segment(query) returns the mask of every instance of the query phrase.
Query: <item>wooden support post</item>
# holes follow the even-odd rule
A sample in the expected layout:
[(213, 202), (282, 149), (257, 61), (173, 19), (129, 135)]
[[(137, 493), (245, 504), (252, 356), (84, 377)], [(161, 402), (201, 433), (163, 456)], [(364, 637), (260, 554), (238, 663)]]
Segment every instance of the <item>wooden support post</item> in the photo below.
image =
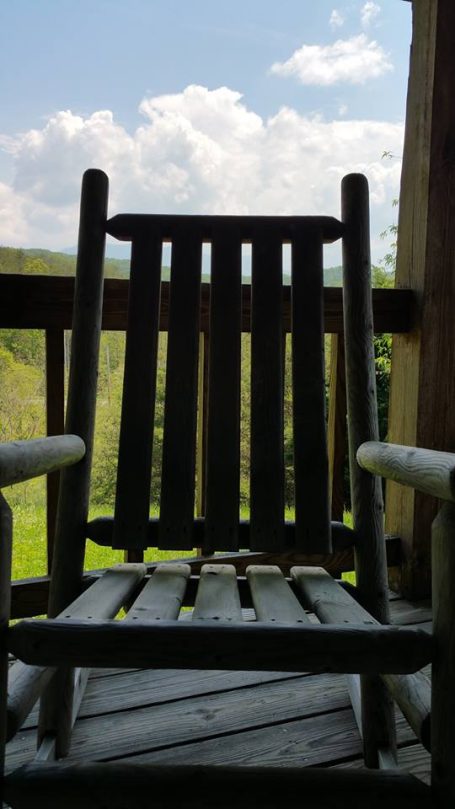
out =
[[(45, 335), (46, 345), (46, 427), (48, 436), (64, 434), (64, 330), (55, 329), (46, 329)], [(47, 476), (46, 484), (47, 490), (47, 564), (48, 574), (51, 571), (59, 486), (60, 472), (54, 472)]]
[(344, 504), (344, 466), (346, 451), (347, 439), (345, 361), (343, 335), (332, 334), (330, 350), (330, 377), (328, 419), (328, 445), (329, 467), (329, 481), (331, 504), (331, 519), (337, 521), (343, 522)]
[[(352, 174), (342, 180), (342, 218), (346, 228), (343, 243), (344, 311), (346, 353), (346, 373), (351, 492), (353, 523), (358, 537), (355, 552), (357, 583), (359, 594), (368, 611), (381, 623), (389, 622), (387, 565), (383, 526), (383, 510), (381, 480), (360, 468), (356, 460), (357, 449), (363, 442), (378, 439), (378, 420), (373, 345), (373, 320), (371, 284), (368, 184), (364, 175)], [(378, 675), (361, 677), (363, 736), (365, 764), (371, 767), (379, 767), (378, 751), (382, 748), (395, 749), (395, 737), (393, 704), (385, 686)]]
[[(389, 426), (389, 438), (392, 443), (455, 451), (455, 420), (453, 406), (455, 394), (455, 320), (453, 316), (455, 301), (455, 197), (454, 192), (455, 153), (453, 145), (455, 140), (455, 50), (453, 46), (453, 32), (455, 28), (455, 5), (452, 0), (421, 0), (413, 3), (413, 31), (400, 202), (396, 286), (410, 288), (415, 291), (416, 307), (413, 330), (408, 334), (395, 335), (393, 340)], [(389, 482), (387, 486), (386, 530), (395, 532), (402, 537), (403, 559), (400, 582), (391, 582), (409, 598), (422, 598), (430, 592), (430, 528), (438, 506), (435, 499)]]
[(5, 753), (7, 722), (7, 693), (8, 659), (7, 634), (10, 615), (11, 591), (12, 530), (12, 516), (11, 511), (6, 501), (0, 491), (0, 807), (3, 806)]
[[(105, 237), (105, 226), (107, 214), (108, 179), (103, 172), (91, 169), (84, 173), (82, 191), (79, 234), (77, 278), (74, 301), (75, 323), (79, 324), (78, 330), (73, 328), (69, 387), (71, 394), (68, 400), (65, 426), (66, 432), (78, 435), (85, 441), (86, 455), (82, 462), (62, 472), (56, 527), (53, 566), (53, 577), (50, 588), (49, 613), (51, 617), (59, 613), (79, 595), (82, 586), (91, 463), (95, 420), (99, 343), (101, 326)], [(41, 701), (40, 724), (40, 736), (56, 734), (57, 739), (57, 757), (64, 756), (68, 750), (71, 727), (74, 681), (73, 672), (65, 667), (55, 675)]]
[(432, 529), (432, 573), (433, 595), (433, 633), (436, 646), (434, 663), (432, 669), (432, 706), (431, 729), (432, 764), (432, 785), (438, 805), (442, 809), (453, 807), (455, 802), (455, 695), (453, 685), (455, 678), (455, 597), (455, 503), (445, 503), (434, 521)]

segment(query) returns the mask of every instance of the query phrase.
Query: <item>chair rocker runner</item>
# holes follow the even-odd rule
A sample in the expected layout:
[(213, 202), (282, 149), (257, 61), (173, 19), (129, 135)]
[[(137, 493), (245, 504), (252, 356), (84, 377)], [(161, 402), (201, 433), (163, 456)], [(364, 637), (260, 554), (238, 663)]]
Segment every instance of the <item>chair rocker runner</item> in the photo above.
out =
[[(2, 778), (3, 799), (13, 807), (108, 807), (249, 806), (279, 807), (301, 793), (311, 807), (417, 806), (449, 805), (455, 794), (447, 750), (455, 751), (452, 715), (439, 692), (433, 699), (432, 745), (436, 761), (432, 790), (396, 768), (392, 694), (420, 739), (429, 747), (430, 694), (426, 679), (418, 672), (434, 658), (435, 640), (423, 631), (389, 626), (386, 554), (383, 534), (381, 484), (372, 473), (387, 474), (425, 491), (430, 477), (433, 494), (453, 502), (455, 457), (432, 452), (422, 468), (405, 449), (379, 445), (373, 356), (367, 183), (362, 175), (348, 175), (342, 184), (342, 221), (327, 217), (264, 217), (119, 215), (107, 220), (107, 177), (99, 170), (88, 170), (83, 181), (69, 385), (65, 436), (0, 446), (0, 487), (62, 467), (48, 621), (25, 620), (8, 629), (10, 595), (11, 513), (3, 497), (0, 503), (1, 659), (2, 694), (0, 748), (14, 735), (41, 693), (38, 754), (36, 761)], [(180, 767), (55, 761), (65, 757), (90, 666), (346, 673), (363, 738), (366, 770)], [(104, 245), (107, 233), (132, 244), (124, 381), (115, 516), (87, 522), (102, 303)], [(344, 303), (353, 529), (329, 521), (324, 380), (323, 243), (343, 239)], [(154, 546), (179, 552), (199, 545), (209, 552), (235, 552), (231, 559), (208, 558), (197, 577), (182, 561), (149, 566), (139, 562), (119, 565), (88, 581), (83, 575), (86, 538), (141, 556), (145, 547)], [(295, 523), (284, 522), (283, 407), (283, 316), (287, 306), (291, 317), (295, 499)], [(251, 331), (251, 394), (250, 521), (239, 522), (241, 331)], [(164, 321), (168, 336), (160, 518), (149, 519), (158, 335)], [(209, 334), (205, 518), (194, 519), (198, 358), (201, 327)], [(437, 527), (436, 585), (441, 597), (435, 631), (437, 644), (447, 636), (449, 613), (447, 583), (452, 572), (440, 560), (455, 556), (448, 539), (453, 507), (448, 504)], [(345, 589), (321, 568), (298, 563), (348, 546), (355, 548), (357, 589)], [(245, 577), (236, 575), (236, 554), (242, 548), (268, 553), (277, 564), (250, 564)], [(173, 244), (167, 311), (160, 304), (162, 243)], [(242, 291), (241, 253), (244, 242), (252, 245), (251, 296)], [(292, 245), (292, 289), (282, 287), (282, 244)], [(202, 245), (211, 243), (211, 294), (201, 283)], [(435, 667), (437, 687), (441, 690), (454, 663), (439, 654)], [(177, 621), (182, 604), (194, 606), (191, 620)], [(9, 651), (19, 660), (11, 667), (7, 700), (6, 681)], [(243, 621), (242, 607), (254, 607), (256, 621)], [(112, 620), (124, 605), (128, 608), (124, 621)], [(310, 623), (306, 611), (314, 612), (320, 624)]]

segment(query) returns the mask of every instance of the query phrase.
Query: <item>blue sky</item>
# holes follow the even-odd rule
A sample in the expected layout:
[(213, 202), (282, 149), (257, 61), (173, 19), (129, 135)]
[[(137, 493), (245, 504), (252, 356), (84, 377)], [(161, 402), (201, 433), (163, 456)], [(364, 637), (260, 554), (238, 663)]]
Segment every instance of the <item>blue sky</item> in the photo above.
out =
[[(339, 213), (339, 178), (348, 171), (364, 171), (369, 178), (372, 196), (373, 252), (376, 260), (385, 249), (378, 233), (393, 219), (392, 200), (398, 193), (411, 23), (411, 4), (398, 0), (339, 2), (292, 0), (76, 0), (4, 0), (0, 5), (0, 243), (61, 249), (75, 243), (78, 188), (82, 171), (91, 164), (105, 169), (111, 178), (111, 212), (122, 210), (234, 213)], [(396, 156), (388, 160), (380, 158), (386, 149)]]

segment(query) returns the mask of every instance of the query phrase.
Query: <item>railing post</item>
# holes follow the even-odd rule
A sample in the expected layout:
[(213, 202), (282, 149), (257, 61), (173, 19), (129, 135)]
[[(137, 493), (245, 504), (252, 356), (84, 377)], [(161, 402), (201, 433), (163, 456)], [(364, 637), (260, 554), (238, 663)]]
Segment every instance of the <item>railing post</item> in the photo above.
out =
[[(64, 434), (64, 329), (46, 329), (45, 333), (46, 353), (46, 427), (48, 436)], [(60, 476), (60, 472), (55, 472), (48, 475), (46, 482), (47, 506), (47, 559), (48, 573), (51, 572), (57, 508)]]

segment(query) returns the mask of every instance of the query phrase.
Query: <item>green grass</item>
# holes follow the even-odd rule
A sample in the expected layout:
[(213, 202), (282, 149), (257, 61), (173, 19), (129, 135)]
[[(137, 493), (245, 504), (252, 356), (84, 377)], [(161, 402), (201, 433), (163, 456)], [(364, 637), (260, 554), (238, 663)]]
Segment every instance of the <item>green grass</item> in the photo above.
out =
[[(43, 503), (29, 502), (17, 502), (13, 504), (13, 560), (12, 569), (13, 579), (21, 579), (46, 575), (47, 571), (46, 546), (46, 510)], [(123, 561), (123, 551), (99, 546), (87, 539), (85, 563), (85, 568), (89, 570), (105, 567)], [(174, 558), (181, 558), (194, 555), (194, 551), (162, 551), (155, 548), (148, 548), (145, 553), (145, 561), (151, 561), (168, 560)], [(108, 514), (104, 507), (90, 509), (90, 519)]]

